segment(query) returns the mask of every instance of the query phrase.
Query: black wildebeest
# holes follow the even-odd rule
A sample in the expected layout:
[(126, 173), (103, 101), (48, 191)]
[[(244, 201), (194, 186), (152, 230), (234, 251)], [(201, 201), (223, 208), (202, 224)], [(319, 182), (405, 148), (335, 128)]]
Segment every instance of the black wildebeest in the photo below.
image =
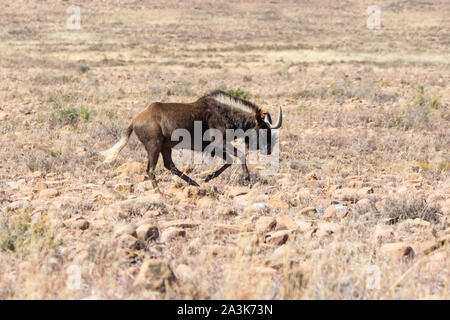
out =
[[(154, 188), (159, 191), (155, 178), (154, 170), (161, 152), (165, 167), (191, 185), (198, 186), (196, 182), (177, 169), (172, 159), (172, 148), (180, 142), (172, 140), (172, 134), (177, 129), (184, 129), (188, 131), (193, 140), (194, 134), (194, 122), (201, 121), (202, 130), (215, 129), (222, 133), (223, 138), (227, 129), (244, 130), (254, 129), (257, 134), (264, 128), (267, 135), (266, 145), (257, 144), (256, 149), (265, 149), (269, 155), (272, 151), (271, 130), (280, 128), (282, 123), (282, 111), (279, 107), (279, 117), (275, 125), (271, 125), (270, 114), (262, 110), (254, 104), (246, 100), (235, 97), (221, 90), (217, 90), (203, 96), (193, 103), (163, 103), (157, 102), (151, 104), (134, 118), (128, 128), (124, 131), (120, 140), (112, 147), (101, 154), (107, 158), (103, 161), (107, 163), (114, 161), (120, 152), (127, 143), (132, 132), (135, 133), (146, 149), (148, 156), (147, 174)], [(219, 175), (232, 164), (228, 162), (206, 178), (205, 182)], [(236, 148), (223, 150), (222, 157), (227, 160), (226, 156), (231, 153), (235, 156), (242, 156)], [(244, 154), (242, 166), (246, 182), (251, 182)], [(199, 151), (203, 151), (212, 142), (202, 141)], [(195, 143), (191, 143), (191, 150), (195, 150)]]

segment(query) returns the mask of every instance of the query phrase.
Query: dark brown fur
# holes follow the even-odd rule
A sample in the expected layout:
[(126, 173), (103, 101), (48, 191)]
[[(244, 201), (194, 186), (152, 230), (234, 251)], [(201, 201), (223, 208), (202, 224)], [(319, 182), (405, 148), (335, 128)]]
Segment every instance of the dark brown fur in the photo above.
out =
[[(226, 93), (221, 91), (214, 91), (191, 103), (165, 103), (157, 102), (150, 105), (135, 117), (124, 134), (128, 138), (133, 130), (146, 149), (148, 157), (147, 173), (154, 187), (158, 190), (154, 173), (160, 152), (163, 158), (165, 168), (177, 175), (191, 185), (199, 186), (196, 182), (177, 169), (172, 160), (172, 148), (180, 142), (171, 140), (172, 133), (179, 128), (188, 130), (193, 140), (194, 134), (194, 121), (202, 121), (202, 131), (212, 128), (220, 130), (225, 138), (225, 129), (241, 129), (246, 130), (252, 128), (258, 129), (268, 127), (263, 119), (263, 113), (257, 106), (247, 101), (232, 97), (237, 101), (251, 108), (252, 112), (246, 112), (218, 102), (213, 98), (218, 94), (230, 96)], [(226, 164), (204, 180), (207, 181), (221, 174), (231, 164)], [(247, 167), (244, 161), (243, 168), (245, 180), (249, 182), (250, 178)], [(204, 141), (201, 152), (209, 143)], [(234, 149), (234, 156), (240, 155), (238, 151)], [(194, 149), (194, 141), (190, 144)]]

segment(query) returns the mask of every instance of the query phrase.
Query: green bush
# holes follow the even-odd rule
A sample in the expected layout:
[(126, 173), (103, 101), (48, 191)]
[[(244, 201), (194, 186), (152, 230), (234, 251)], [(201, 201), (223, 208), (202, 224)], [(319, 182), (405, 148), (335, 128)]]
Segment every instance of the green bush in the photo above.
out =
[(251, 98), (251, 94), (248, 92), (244, 91), (239, 88), (235, 90), (231, 89), (226, 91), (228, 92), (227, 93), (238, 98), (246, 99), (250, 99)]

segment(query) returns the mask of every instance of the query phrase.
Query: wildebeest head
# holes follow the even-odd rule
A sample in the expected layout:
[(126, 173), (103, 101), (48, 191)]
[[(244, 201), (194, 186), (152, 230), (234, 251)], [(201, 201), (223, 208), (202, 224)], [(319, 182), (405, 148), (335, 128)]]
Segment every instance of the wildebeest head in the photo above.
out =
[(270, 155), (273, 149), (273, 146), (276, 142), (271, 130), (279, 129), (282, 124), (282, 110), (279, 106), (279, 116), (277, 122), (273, 125), (270, 113), (262, 111), (256, 115), (256, 127), (255, 125), (256, 136), (254, 140), (250, 144), (250, 138), (246, 135), (245, 141), (247, 145), (251, 149), (256, 149), (261, 151), (262, 153)]
[(270, 155), (276, 142), (273, 138), (272, 130), (280, 128), (282, 124), (282, 111), (280, 106), (279, 111), (279, 116), (277, 122), (273, 126), (270, 114), (262, 110), (256, 105), (251, 102), (241, 98), (233, 96), (226, 92), (220, 90), (216, 90), (204, 96), (210, 106), (214, 106), (216, 109), (221, 110), (221, 118), (226, 120), (225, 126), (233, 127), (237, 130), (234, 134), (235, 138), (245, 137), (244, 140), (249, 150), (259, 150), (263, 153)]

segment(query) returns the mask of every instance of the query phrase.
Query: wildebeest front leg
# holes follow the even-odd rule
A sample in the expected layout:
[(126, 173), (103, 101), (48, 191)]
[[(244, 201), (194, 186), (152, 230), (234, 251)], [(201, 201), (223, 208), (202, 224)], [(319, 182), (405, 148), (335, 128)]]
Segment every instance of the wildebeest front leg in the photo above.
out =
[[(246, 182), (246, 183), (250, 183), (250, 177), (248, 169), (246, 162), (245, 155), (233, 146), (232, 145), (233, 152), (232, 152), (234, 156), (239, 157), (243, 160), (242, 166), (243, 170), (244, 178)], [(209, 175), (205, 178), (205, 182), (207, 182), (214, 178), (218, 177), (221, 173), (231, 166), (231, 164), (226, 162), (223, 166), (216, 171)], [(227, 153), (225, 150), (222, 155), (223, 159), (227, 162), (227, 156), (226, 158)]]
[(188, 176), (182, 172), (177, 168), (173, 162), (172, 157), (172, 152), (171, 148), (166, 147), (168, 148), (163, 148), (161, 152), (162, 154), (165, 168), (167, 169), (185, 181), (190, 185), (196, 186), (199, 187), (199, 184), (197, 183)]

